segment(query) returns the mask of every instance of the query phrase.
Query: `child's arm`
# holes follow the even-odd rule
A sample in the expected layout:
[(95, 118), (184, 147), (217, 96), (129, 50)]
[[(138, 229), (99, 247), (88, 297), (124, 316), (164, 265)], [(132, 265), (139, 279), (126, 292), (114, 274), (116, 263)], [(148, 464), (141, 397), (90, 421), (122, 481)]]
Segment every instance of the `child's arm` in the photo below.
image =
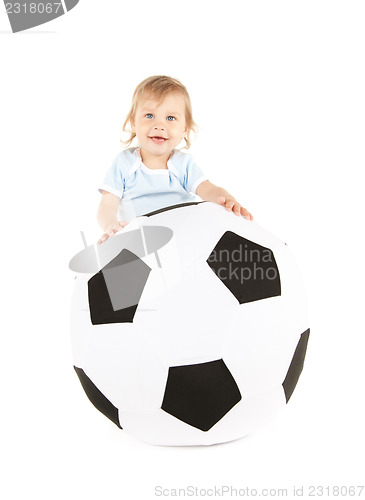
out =
[(118, 221), (117, 217), (117, 213), (120, 200), (119, 197), (113, 194), (106, 191), (103, 191), (101, 200), (98, 208), (97, 215), (97, 219), (99, 224), (102, 228), (104, 232), (100, 239), (98, 241), (98, 245), (105, 241), (119, 231), (129, 223), (125, 221)]
[(249, 220), (253, 220), (252, 214), (246, 209), (239, 204), (235, 198), (224, 189), (213, 184), (210, 181), (206, 180), (199, 184), (196, 190), (196, 194), (201, 198), (206, 201), (210, 201), (224, 206), (229, 211), (233, 211), (237, 216), (241, 215)]

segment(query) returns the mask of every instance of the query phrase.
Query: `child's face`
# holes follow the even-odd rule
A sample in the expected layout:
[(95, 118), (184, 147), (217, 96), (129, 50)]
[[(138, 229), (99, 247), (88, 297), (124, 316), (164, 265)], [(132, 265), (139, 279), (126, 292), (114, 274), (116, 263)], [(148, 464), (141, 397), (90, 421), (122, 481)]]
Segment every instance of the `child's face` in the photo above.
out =
[(160, 103), (156, 99), (153, 95), (147, 96), (138, 102), (135, 116), (131, 121), (132, 130), (135, 132), (142, 150), (149, 153), (154, 156), (169, 155), (173, 149), (177, 146), (187, 133), (187, 129), (185, 119), (185, 101), (183, 96), (178, 93), (168, 93)]

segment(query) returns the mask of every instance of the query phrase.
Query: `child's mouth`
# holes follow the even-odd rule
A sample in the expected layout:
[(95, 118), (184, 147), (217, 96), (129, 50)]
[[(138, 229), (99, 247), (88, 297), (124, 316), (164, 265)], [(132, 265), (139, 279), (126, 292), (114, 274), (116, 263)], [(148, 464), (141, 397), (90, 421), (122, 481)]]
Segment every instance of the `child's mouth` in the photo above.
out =
[(169, 139), (158, 136), (153, 136), (149, 138), (155, 143), (161, 144), (168, 140)]

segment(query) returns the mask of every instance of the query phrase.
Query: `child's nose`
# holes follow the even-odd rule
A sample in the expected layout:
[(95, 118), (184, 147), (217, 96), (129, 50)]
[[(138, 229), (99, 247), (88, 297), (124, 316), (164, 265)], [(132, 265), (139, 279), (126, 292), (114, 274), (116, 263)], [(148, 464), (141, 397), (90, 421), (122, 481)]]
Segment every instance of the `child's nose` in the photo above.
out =
[(155, 124), (154, 129), (157, 129), (164, 130), (164, 126), (165, 126), (164, 122), (161, 120), (156, 120)]

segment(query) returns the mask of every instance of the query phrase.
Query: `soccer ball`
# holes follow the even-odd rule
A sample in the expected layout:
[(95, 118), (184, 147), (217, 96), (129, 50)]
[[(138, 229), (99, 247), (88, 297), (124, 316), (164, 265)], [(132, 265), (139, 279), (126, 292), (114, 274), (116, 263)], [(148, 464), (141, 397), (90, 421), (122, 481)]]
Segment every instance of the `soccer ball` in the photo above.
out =
[(101, 245), (96, 244), (84, 249), (71, 260), (70, 268), (77, 273), (74, 283), (70, 320), (74, 367), (87, 396), (95, 406), (119, 427), (148, 443), (163, 445), (207, 445), (230, 441), (244, 436), (266, 422), (287, 403), (292, 394), (302, 370), (309, 334), (306, 304), (301, 278), (287, 245), (256, 223), (230, 213), (224, 207), (208, 202), (193, 202), (163, 209), (135, 219), (117, 234)]

